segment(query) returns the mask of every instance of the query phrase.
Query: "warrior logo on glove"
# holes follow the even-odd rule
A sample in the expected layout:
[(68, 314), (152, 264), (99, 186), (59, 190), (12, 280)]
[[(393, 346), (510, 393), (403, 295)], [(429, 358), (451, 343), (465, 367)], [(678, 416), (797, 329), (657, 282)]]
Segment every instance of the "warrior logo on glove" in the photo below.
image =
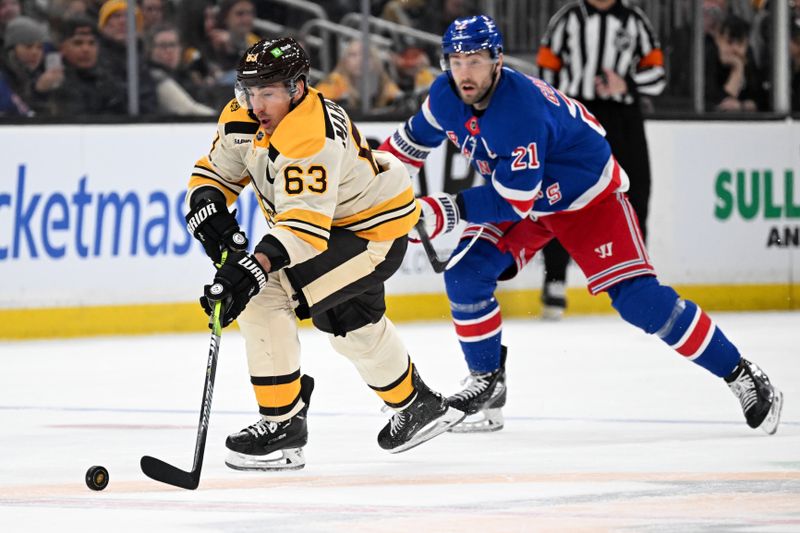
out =
[(217, 271), (212, 284), (204, 286), (204, 294), (200, 299), (201, 306), (210, 317), (216, 301), (221, 301), (223, 305), (223, 313), (220, 320), (222, 327), (226, 327), (237, 318), (244, 309), (252, 297), (265, 288), (267, 284), (268, 274), (253, 255), (240, 252), (233, 252), (228, 255), (227, 259)]
[[(437, 193), (430, 196), (425, 196), (418, 198), (421, 208), (420, 218), (424, 224), (426, 232), (431, 240), (443, 233), (447, 233), (453, 230), (460, 221), (460, 213), (453, 196), (445, 193)], [(416, 230), (412, 230), (409, 235), (409, 239), (413, 242), (420, 242)]]
[(212, 200), (206, 199), (198, 202), (186, 216), (187, 230), (201, 242), (207, 255), (216, 263), (220, 263), (221, 251), (225, 249), (234, 252), (244, 252), (247, 248), (248, 242), (246, 237), (239, 227), (235, 217), (235, 212), (229, 212), (225, 202), (221, 200)]

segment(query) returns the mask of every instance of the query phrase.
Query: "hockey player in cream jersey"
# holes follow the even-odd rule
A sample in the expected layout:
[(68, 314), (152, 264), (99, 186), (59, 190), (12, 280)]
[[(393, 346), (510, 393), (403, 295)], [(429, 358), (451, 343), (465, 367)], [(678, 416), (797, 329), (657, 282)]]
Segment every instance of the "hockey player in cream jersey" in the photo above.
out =
[[(215, 300), (223, 302), (223, 327), (237, 318), (245, 340), (250, 375), (262, 419), (230, 437), (225, 442), (230, 451), (226, 464), (232, 468), (264, 470), (300, 468), (305, 464), (302, 449), (307, 440), (306, 419), (314, 379), (301, 374), (296, 318), (311, 318), (316, 328), (328, 333), (334, 349), (351, 360), (365, 381), (396, 413), (378, 435), (378, 444), (392, 453), (407, 450), (445, 431), (464, 417), (464, 413), (448, 406), (443, 397), (425, 386), (392, 324), (385, 315), (384, 283), (399, 267), (407, 246), (407, 235), (418, 219), (419, 211), (405, 166), (387, 152), (373, 152), (343, 109), (306, 84), (310, 60), (303, 49), (291, 37), (259, 42), (244, 53), (237, 70), (236, 98), (222, 112), (209, 155), (197, 161), (189, 184), (187, 225), (214, 262), (219, 264), (223, 249), (229, 253), (200, 301), (209, 314)], [(247, 240), (227, 207), (248, 184), (253, 187), (270, 227), (251, 254), (247, 253)]]

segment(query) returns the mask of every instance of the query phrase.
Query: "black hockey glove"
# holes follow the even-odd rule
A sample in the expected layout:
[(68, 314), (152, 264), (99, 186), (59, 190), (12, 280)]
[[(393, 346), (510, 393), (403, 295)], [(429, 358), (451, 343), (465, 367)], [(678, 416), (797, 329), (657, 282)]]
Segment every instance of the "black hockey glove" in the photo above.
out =
[(216, 301), (222, 301), (221, 327), (226, 327), (238, 317), (252, 297), (265, 287), (267, 282), (267, 274), (253, 255), (240, 252), (228, 253), (226, 261), (217, 271), (212, 284), (204, 286), (204, 295), (200, 299), (201, 305), (206, 313), (211, 316)]
[(208, 199), (198, 201), (185, 217), (187, 224), (187, 230), (202, 243), (206, 253), (217, 265), (221, 258), (221, 252), (224, 248), (231, 252), (243, 252), (247, 250), (248, 242), (245, 234), (241, 230), (235, 218), (235, 210), (232, 214), (223, 201), (213, 201)]

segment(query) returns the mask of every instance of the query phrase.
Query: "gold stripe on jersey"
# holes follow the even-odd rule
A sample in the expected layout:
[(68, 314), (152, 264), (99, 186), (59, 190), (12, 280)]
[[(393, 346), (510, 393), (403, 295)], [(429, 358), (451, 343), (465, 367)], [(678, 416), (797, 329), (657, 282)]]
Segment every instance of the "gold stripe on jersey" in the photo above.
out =
[(208, 178), (216, 181), (224, 187), (229, 189), (235, 194), (240, 194), (243, 189), (250, 181), (249, 177), (246, 178), (237, 182), (230, 182), (222, 177), (209, 160), (207, 155), (196, 162), (193, 171), (193, 175)]
[(211, 148), (209, 151), (209, 153), (213, 152), (215, 149), (217, 144), (220, 139), (220, 136), (218, 131), (215, 135), (214, 139), (212, 142)]
[(327, 239), (329, 237), (331, 224), (331, 218), (319, 212), (296, 208), (275, 215), (275, 220), (276, 224), (283, 224), (291, 227), (295, 226), (306, 229), (315, 233)]
[(223, 179), (213, 168), (207, 157), (203, 157), (196, 163), (190, 178), (188, 186), (190, 196), (192, 191), (204, 185), (209, 185), (214, 187), (222, 192), (226, 198), (226, 202), (229, 206), (234, 202), (243, 189), (250, 181), (249, 177), (246, 177), (238, 183), (233, 183)]
[(339, 219), (333, 221), (333, 226), (353, 231), (360, 237), (374, 241), (392, 240), (407, 234), (419, 219), (420, 207), (415, 199), (412, 187), (408, 187), (405, 191), (396, 196), (373, 207), (350, 216)]
[(276, 416), (285, 414), (291, 411), (298, 401), (300, 397), (301, 384), (299, 371), (285, 376), (263, 377), (252, 376), (251, 379), (261, 415)]
[(407, 370), (395, 382), (383, 387), (370, 386), (387, 405), (394, 408), (400, 408), (405, 406), (412, 398), (415, 392), (412, 379), (413, 365), (409, 357)]
[[(276, 225), (273, 229), (277, 230), (279, 229), (287, 231), (299, 239), (307, 243), (317, 250), (321, 252), (325, 251), (327, 249), (328, 239), (317, 236), (315, 233), (308, 232), (305, 228), (295, 227), (283, 224), (281, 225)], [(279, 240), (281, 239), (276, 236)]]

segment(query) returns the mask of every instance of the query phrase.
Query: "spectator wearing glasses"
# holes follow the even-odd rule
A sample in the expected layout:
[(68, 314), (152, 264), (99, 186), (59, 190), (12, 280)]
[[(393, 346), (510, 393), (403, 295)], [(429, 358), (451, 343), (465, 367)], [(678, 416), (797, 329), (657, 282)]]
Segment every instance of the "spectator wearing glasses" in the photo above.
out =
[(215, 111), (211, 108), (195, 100), (187, 89), (180, 82), (180, 67), (182, 48), (177, 28), (169, 24), (158, 24), (148, 34), (145, 48), (150, 72), (156, 83), (156, 92), (159, 112), (163, 114), (207, 116), (214, 115)]

